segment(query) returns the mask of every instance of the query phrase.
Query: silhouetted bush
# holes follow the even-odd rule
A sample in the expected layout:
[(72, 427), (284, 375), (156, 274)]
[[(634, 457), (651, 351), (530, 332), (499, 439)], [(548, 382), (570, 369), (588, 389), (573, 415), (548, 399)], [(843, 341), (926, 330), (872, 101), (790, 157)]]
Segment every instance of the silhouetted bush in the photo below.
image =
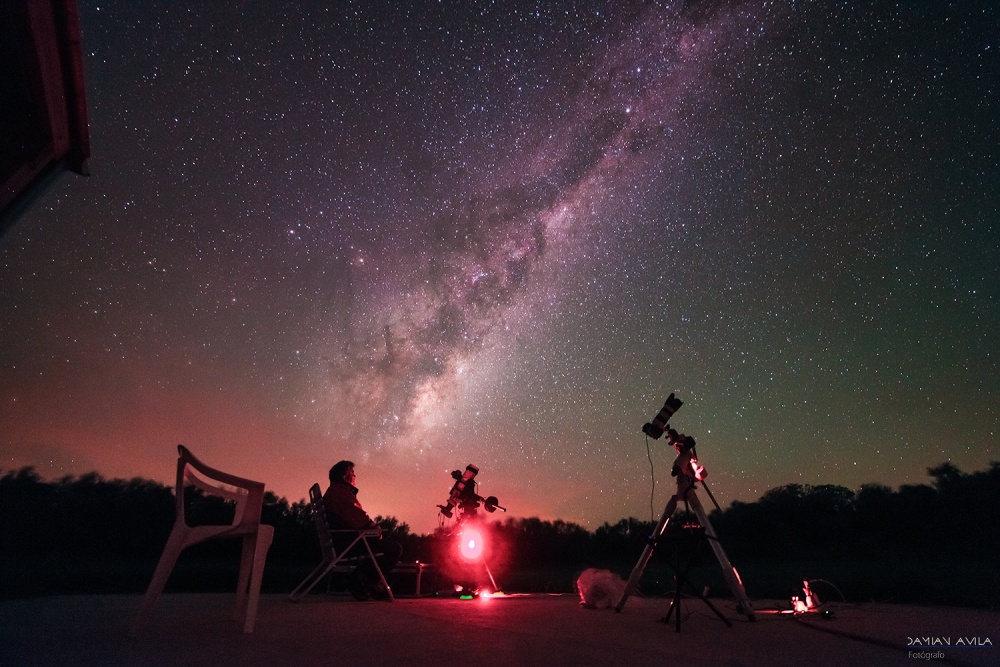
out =
[[(1000, 598), (1000, 578), (992, 564), (1000, 554), (1000, 461), (983, 471), (966, 474), (949, 462), (929, 469), (930, 485), (904, 485), (895, 491), (881, 484), (865, 484), (856, 492), (839, 486), (791, 484), (769, 490), (754, 503), (736, 502), (723, 511), (714, 510), (710, 517), (732, 561), (744, 564), (750, 595), (784, 595), (789, 585), (807, 569), (813, 576), (840, 578), (839, 590), (856, 597), (889, 598), (989, 606)], [(0, 596), (80, 592), (140, 592), (146, 587), (174, 520), (173, 489), (145, 479), (105, 480), (95, 473), (46, 482), (30, 467), (0, 475)], [(630, 518), (602, 525), (592, 533), (574, 523), (527, 518), (488, 522), (493, 536), (495, 567), (512, 589), (570, 592), (575, 575), (587, 567), (608, 568), (626, 576), (648, 543), (655, 524)], [(288, 591), (319, 561), (319, 550), (308, 502), (290, 502), (268, 491), (264, 498), (263, 521), (276, 527), (264, 581), (265, 590)], [(235, 584), (239, 540), (201, 544), (183, 557), (169, 586), (173, 590), (223, 590)], [(387, 538), (403, 544), (405, 560), (442, 561), (454, 552), (454, 538), (441, 529), (433, 535), (417, 535), (395, 517), (375, 517)], [(191, 488), (186, 498), (188, 519), (191, 524), (229, 522), (234, 511), (230, 503)], [(648, 571), (653, 579), (669, 585), (671, 558), (686, 533), (668, 531), (658, 546)], [(687, 524), (693, 517), (678, 515), (671, 528)], [(964, 587), (961, 572), (977, 573)], [(712, 563), (711, 553), (699, 562)]]

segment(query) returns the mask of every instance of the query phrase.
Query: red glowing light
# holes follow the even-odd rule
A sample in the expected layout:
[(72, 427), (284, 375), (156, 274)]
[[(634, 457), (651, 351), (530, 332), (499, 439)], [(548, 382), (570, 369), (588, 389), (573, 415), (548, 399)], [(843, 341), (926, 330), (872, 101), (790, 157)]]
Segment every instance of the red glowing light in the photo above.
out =
[(460, 536), (460, 551), (463, 557), (468, 560), (480, 560), (483, 554), (483, 539), (480, 533), (476, 530), (466, 528)]

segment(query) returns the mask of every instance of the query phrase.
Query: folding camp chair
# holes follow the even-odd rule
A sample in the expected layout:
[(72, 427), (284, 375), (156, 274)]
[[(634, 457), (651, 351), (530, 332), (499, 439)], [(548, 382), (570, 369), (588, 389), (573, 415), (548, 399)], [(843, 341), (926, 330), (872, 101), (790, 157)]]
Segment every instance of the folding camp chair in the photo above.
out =
[[(316, 567), (289, 595), (290, 601), (297, 602), (311, 591), (319, 581), (331, 573), (336, 572), (350, 573), (354, 571), (359, 563), (360, 557), (348, 555), (356, 544), (363, 543), (373, 566), (388, 594), (388, 601), (394, 601), (393, 593), (379, 566), (369, 542), (369, 538), (378, 538), (381, 534), (381, 529), (375, 528), (358, 530), (352, 529), (330, 529), (321, 491), (319, 484), (314, 484), (309, 490), (310, 505), (322, 553), (322, 560)], [(334, 538), (339, 535), (353, 536), (353, 540), (344, 548), (337, 551)]]
[[(179, 457), (177, 462), (176, 495), (176, 517), (174, 525), (132, 627), (132, 634), (138, 633), (145, 625), (182, 551), (188, 547), (213, 538), (242, 538), (242, 552), (237, 585), (235, 618), (243, 624), (243, 633), (251, 633), (254, 627), (265, 560), (273, 538), (274, 527), (260, 523), (264, 490), (264, 484), (235, 476), (212, 468), (202, 463), (184, 445), (178, 445)], [(184, 487), (187, 482), (207, 494), (224, 498), (235, 503), (235, 515), (231, 524), (188, 526), (185, 517)]]

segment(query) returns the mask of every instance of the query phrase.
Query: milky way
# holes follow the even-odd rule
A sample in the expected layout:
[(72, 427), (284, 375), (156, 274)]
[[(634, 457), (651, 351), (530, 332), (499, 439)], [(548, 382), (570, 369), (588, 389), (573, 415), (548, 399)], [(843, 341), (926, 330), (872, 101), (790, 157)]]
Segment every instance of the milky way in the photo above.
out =
[[(560, 82), (565, 111), (557, 124), (545, 123), (549, 136), (538, 146), (529, 146), (513, 165), (481, 175), (448, 197), (422, 228), (428, 243), (417, 250), (418, 266), (407, 268), (406, 285), (396, 288), (377, 311), (354, 323), (343, 354), (333, 363), (332, 390), (344, 394), (342, 409), (354, 415), (352, 425), (386, 427), (396, 438), (412, 424), (414, 414), (447, 399), (460, 364), (481, 349), (484, 341), (528, 288), (532, 271), (551, 247), (561, 254), (577, 252), (569, 239), (578, 225), (598, 224), (604, 196), (656, 160), (665, 160), (684, 140), (679, 126), (679, 110), (692, 82), (712, 79), (711, 69), (749, 48), (756, 36), (777, 28), (744, 13), (722, 9), (701, 21), (677, 8), (643, 11), (625, 27), (619, 41), (595, 54), (580, 54), (594, 63), (580, 72), (580, 82)], [(372, 290), (373, 285), (360, 285), (352, 274), (352, 289)]]
[(991, 3), (606, 2), (108, 3), (83, 0), (81, 6), (93, 149), (90, 178), (62, 178), (0, 241), (0, 445), (4, 470), (32, 464), (47, 478), (96, 470), (108, 476), (169, 479), (173, 444), (184, 442), (209, 462), (231, 466), (295, 501), (339, 457), (355, 459), (365, 507), (429, 530), (455, 468), (478, 464), (483, 485), (519, 515), (561, 518), (593, 526), (627, 516), (650, 517), (668, 493), (669, 452), (639, 431), (671, 391), (686, 401), (674, 425), (696, 438), (721, 502), (751, 499), (780, 484), (924, 483), (927, 467), (949, 460), (971, 471), (998, 457), (997, 285), (998, 16)]

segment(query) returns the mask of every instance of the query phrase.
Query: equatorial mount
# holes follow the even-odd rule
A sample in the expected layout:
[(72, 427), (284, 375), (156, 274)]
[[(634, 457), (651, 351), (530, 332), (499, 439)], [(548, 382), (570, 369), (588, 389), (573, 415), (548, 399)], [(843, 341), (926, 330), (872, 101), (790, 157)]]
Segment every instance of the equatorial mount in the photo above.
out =
[(456, 470), (450, 474), (455, 481), (450, 491), (446, 504), (437, 506), (443, 516), (451, 518), (456, 507), (460, 510), (461, 518), (475, 516), (478, 512), (478, 508), (482, 505), (487, 512), (492, 513), (498, 510), (506, 512), (506, 508), (500, 506), (497, 497), (491, 496), (485, 498), (476, 494), (475, 490), (476, 486), (475, 478), (479, 471), (477, 466), (469, 464), (464, 471)]

